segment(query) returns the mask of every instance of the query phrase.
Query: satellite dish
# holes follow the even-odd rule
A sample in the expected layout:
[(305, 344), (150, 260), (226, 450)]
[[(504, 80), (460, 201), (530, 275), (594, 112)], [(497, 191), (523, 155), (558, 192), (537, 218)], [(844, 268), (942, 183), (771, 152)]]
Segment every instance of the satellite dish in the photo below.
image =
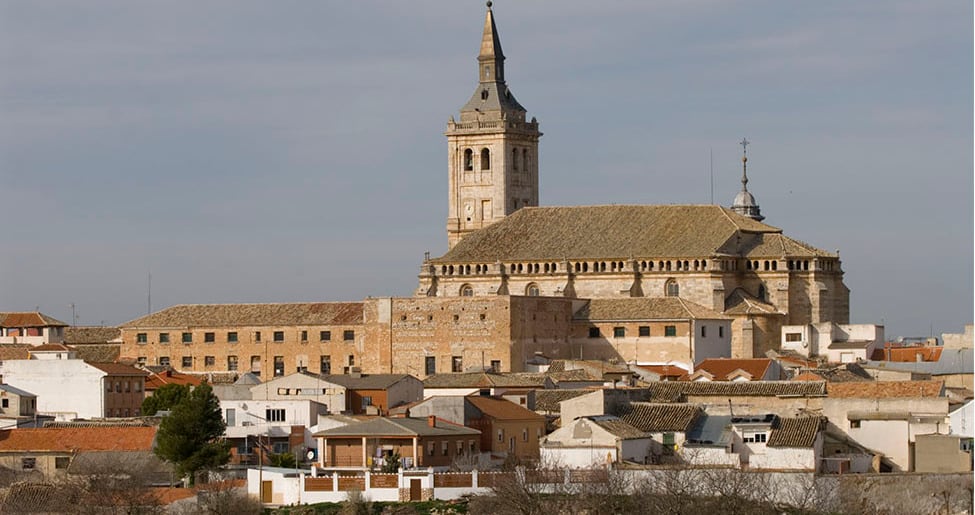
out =
[(242, 410), (247, 411), (248, 409), (248, 407), (246, 403), (242, 403), (241, 408)]
[(310, 460), (314, 460), (315, 456), (315, 452), (313, 450), (309, 450), (306, 455), (307, 459)]

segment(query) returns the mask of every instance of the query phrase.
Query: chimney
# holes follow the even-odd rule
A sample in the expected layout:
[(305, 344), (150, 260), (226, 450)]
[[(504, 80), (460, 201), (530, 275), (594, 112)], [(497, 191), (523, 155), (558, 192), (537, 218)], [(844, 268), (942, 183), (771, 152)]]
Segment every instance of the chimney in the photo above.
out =
[(362, 376), (361, 368), (359, 367), (352, 367), (350, 371), (350, 374), (352, 378), (361, 378)]
[(428, 418), (428, 426), (435, 429), (436, 425), (437, 417), (434, 415), (429, 415)]

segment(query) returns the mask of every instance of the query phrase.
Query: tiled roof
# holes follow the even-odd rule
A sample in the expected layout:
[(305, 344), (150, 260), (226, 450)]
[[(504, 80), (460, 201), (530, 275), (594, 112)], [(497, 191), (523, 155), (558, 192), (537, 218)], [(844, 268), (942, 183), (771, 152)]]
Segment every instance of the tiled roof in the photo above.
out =
[(647, 383), (651, 398), (666, 401), (679, 401), (689, 396), (826, 396), (826, 382), (791, 381), (758, 381), (736, 382), (708, 381), (695, 382), (671, 381)]
[(90, 362), (117, 362), (120, 357), (120, 346), (117, 344), (83, 344), (76, 347), (73, 346), (69, 348), (76, 353), (78, 359)]
[(36, 394), (31, 393), (8, 384), (0, 384), (0, 391), (23, 397), (36, 397)]
[(98, 428), (111, 427), (150, 427), (160, 425), (162, 418), (157, 416), (144, 416), (140, 417), (119, 418), (101, 419), (87, 419), (67, 421), (48, 421), (44, 423), (44, 428), (90, 428), (94, 427)]
[(525, 207), (486, 228), (468, 235), (443, 256), (431, 261), (436, 263), (481, 261), (485, 262), (554, 259), (599, 259), (688, 258), (718, 255), (739, 255), (780, 258), (787, 255), (798, 257), (833, 256), (827, 253), (778, 235), (782, 230), (758, 222), (717, 205), (616, 205), (612, 206), (544, 207)]
[(82, 344), (104, 344), (114, 340), (118, 340), (121, 335), (121, 330), (116, 327), (86, 326), (65, 327), (63, 339), (65, 343), (71, 345)]
[(672, 365), (638, 365), (636, 367), (658, 375), (662, 378), (678, 378), (687, 374), (687, 370), (678, 366)]
[(0, 453), (34, 451), (120, 451), (151, 450), (158, 427), (114, 427), (31, 428), (24, 428), (0, 431)]
[(704, 359), (695, 366), (695, 371), (705, 371), (712, 375), (716, 380), (727, 380), (732, 373), (739, 369), (744, 371), (751, 375), (752, 380), (761, 380), (773, 362), (768, 358), (739, 359), (723, 358)]
[(137, 368), (133, 366), (120, 363), (103, 363), (89, 362), (87, 364), (100, 370), (111, 376), (147, 376), (148, 372)]
[(725, 309), (724, 313), (727, 315), (770, 315), (781, 314), (775, 306), (761, 300), (741, 288), (737, 288), (725, 299)]
[(943, 347), (935, 346), (911, 346), (909, 347), (891, 347), (885, 348), (879, 347), (874, 349), (872, 356), (868, 359), (879, 361), (906, 362), (917, 362), (919, 356), (922, 361), (939, 361)]
[(512, 402), (507, 400), (483, 396), (472, 395), (465, 398), (470, 404), (489, 417), (500, 420), (545, 420), (545, 417)]
[(679, 297), (629, 297), (621, 298), (591, 299), (572, 316), (576, 320), (603, 321), (640, 321), (657, 320), (728, 319), (730, 318), (706, 307), (686, 300)]
[(546, 378), (544, 374), (506, 374), (482, 372), (472, 372), (468, 373), (448, 373), (431, 375), (423, 380), (424, 388), (477, 388), (510, 387), (544, 388)]
[(480, 434), (480, 431), (460, 425), (450, 423), (437, 417), (435, 427), (429, 427), (428, 418), (391, 418), (379, 417), (368, 421), (329, 429), (317, 432), (313, 436), (320, 437), (373, 436), (443, 436)]
[(563, 382), (597, 382), (602, 384), (604, 374), (609, 374), (628, 373), (628, 369), (626, 372), (621, 372), (614, 368), (607, 366), (605, 370), (593, 369), (589, 367), (558, 371), (546, 371), (543, 375), (548, 377), (556, 384)]
[(363, 374), (359, 377), (343, 374), (333, 374), (329, 375), (321, 375), (321, 380), (342, 386), (351, 390), (384, 390), (402, 381), (412, 377), (407, 374)]
[(26, 344), (0, 344), (0, 361), (6, 360), (27, 359), (29, 358), (29, 350), (33, 348), (33, 346)]
[(867, 361), (862, 367), (876, 370), (881, 369), (911, 372), (919, 374), (944, 375), (971, 374), (975, 371), (975, 351), (971, 348), (961, 348), (959, 349), (944, 349), (940, 354), (938, 361), (907, 362), (879, 361)]
[(688, 431), (695, 421), (704, 412), (700, 406), (690, 404), (633, 402), (620, 409), (619, 415), (621, 419), (639, 430), (647, 432), (669, 432), (673, 431), (684, 432)]
[(817, 434), (825, 428), (825, 419), (817, 416), (805, 416), (807, 417), (785, 418), (777, 417), (772, 426), (772, 430), (767, 443), (768, 447), (783, 447), (808, 448), (813, 446)]
[(535, 411), (540, 412), (560, 412), (560, 402), (593, 392), (596, 390), (584, 389), (543, 389), (535, 391)]
[(46, 344), (38, 345), (30, 349), (31, 352), (69, 352), (73, 350), (64, 345), (59, 343), (48, 343)]
[(331, 303), (276, 303), (254, 304), (214, 304), (176, 305), (146, 316), (122, 324), (121, 328), (171, 328), (204, 327), (277, 326), (314, 325), (354, 325), (363, 323), (363, 303), (359, 302)]
[(145, 390), (150, 391), (157, 389), (165, 385), (170, 384), (197, 386), (203, 382), (204, 377), (196, 375), (184, 374), (174, 370), (170, 369), (161, 372), (150, 372), (145, 382)]
[(600, 416), (586, 417), (586, 418), (605, 430), (617, 437), (623, 439), (638, 439), (651, 437), (645, 432), (640, 430), (626, 422), (614, 416), (608, 416), (604, 415)]
[(67, 324), (56, 319), (39, 312), (0, 312), (0, 327), (9, 327), (13, 328), (20, 327), (37, 327), (56, 326), (67, 327)]
[(840, 398), (907, 398), (930, 397), (942, 397), (944, 389), (944, 383), (938, 379), (928, 381), (880, 381), (837, 383), (829, 383), (828, 388), (829, 397)]
[(817, 373), (812, 371), (805, 371), (790, 379), (793, 381), (823, 381), (826, 379)]

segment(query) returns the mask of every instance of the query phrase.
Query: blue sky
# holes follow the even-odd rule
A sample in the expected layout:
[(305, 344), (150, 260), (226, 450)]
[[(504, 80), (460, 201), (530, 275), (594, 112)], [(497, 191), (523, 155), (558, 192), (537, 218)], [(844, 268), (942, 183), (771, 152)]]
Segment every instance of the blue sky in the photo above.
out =
[[(476, 1), (348, 2), (277, 1), (135, 2), (92, 0), (0, 3), (0, 159), (6, 251), (0, 259), (0, 310), (40, 310), (69, 322), (74, 302), (79, 324), (116, 324), (146, 314), (148, 273), (151, 269), (153, 310), (179, 303), (357, 300), (367, 296), (411, 296), (424, 251), (437, 255), (446, 250), (446, 122), (473, 92), (484, 5)], [(971, 2), (587, 1), (501, 2), (494, 9), (506, 56), (507, 81), (518, 99), (541, 124), (541, 204), (710, 203), (709, 152), (714, 153), (714, 202), (729, 205), (740, 186), (740, 139), (749, 138), (749, 184), (769, 222), (797, 239), (840, 253), (851, 292), (851, 322), (887, 324), (888, 336), (959, 332), (973, 314), (973, 55)]]

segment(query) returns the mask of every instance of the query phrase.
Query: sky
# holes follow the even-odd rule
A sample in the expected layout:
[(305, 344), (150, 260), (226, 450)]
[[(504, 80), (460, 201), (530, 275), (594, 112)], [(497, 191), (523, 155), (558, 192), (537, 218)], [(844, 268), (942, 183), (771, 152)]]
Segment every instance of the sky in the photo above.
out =
[[(188, 303), (354, 301), (370, 296), (413, 296), (424, 251), (436, 256), (446, 251), (447, 176), (446, 123), (474, 92), (485, 4), (470, 0), (359, 1), (237, 0), (142, 2), (100, 0), (31, 2), (0, 0), (0, 212), (6, 244), (0, 260), (0, 311), (35, 310), (80, 325), (116, 325), (171, 305)], [(729, 206), (740, 186), (740, 139), (749, 138), (749, 185), (769, 223), (789, 236), (840, 254), (851, 295), (851, 322), (885, 324), (888, 336), (923, 336), (962, 331), (973, 317), (973, 3), (905, 0), (795, 2), (642, 0), (531, 2), (498, 1), (493, 8), (505, 54), (507, 85), (540, 125), (540, 200), (542, 205), (649, 204), (705, 204), (713, 202)]]

